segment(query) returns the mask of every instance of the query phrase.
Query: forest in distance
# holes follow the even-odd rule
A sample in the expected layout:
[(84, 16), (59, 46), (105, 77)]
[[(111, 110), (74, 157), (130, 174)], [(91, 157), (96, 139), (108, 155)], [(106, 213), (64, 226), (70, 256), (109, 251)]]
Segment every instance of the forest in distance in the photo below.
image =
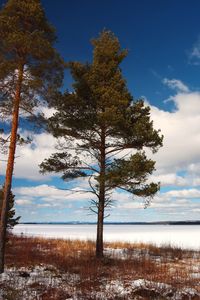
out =
[[(193, 221), (169, 221), (151, 222), (104, 222), (104, 224), (109, 225), (200, 225), (200, 221), (199, 220), (195, 220)], [(73, 221), (71, 222), (20, 222), (20, 224), (50, 224), (57, 225), (55, 224), (64, 225), (76, 225), (76, 224), (80, 225), (81, 224), (94, 225), (97, 223), (95, 222), (83, 222)]]

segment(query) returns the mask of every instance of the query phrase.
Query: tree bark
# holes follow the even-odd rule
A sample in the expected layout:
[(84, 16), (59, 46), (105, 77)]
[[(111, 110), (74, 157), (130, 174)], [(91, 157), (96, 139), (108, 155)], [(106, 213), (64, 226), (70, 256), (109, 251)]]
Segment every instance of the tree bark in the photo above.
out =
[(21, 90), (23, 78), (24, 64), (20, 64), (19, 68), (18, 69), (18, 78), (16, 88), (15, 96), (13, 106), (12, 121), (11, 132), (11, 136), (9, 150), (7, 165), (6, 172), (4, 187), (4, 194), (2, 206), (0, 228), (0, 273), (4, 273), (4, 261), (5, 253), (6, 233), (8, 213), (9, 199), (9, 195), (11, 190), (14, 165), (15, 154), (17, 138), (17, 133), (19, 117), (19, 107), (21, 96)]
[(106, 130), (102, 129), (101, 139), (101, 143), (100, 162), (100, 174), (99, 193), (98, 213), (97, 226), (97, 231), (96, 250), (96, 257), (99, 258), (103, 258), (103, 231), (104, 217), (105, 197), (105, 167), (106, 169), (105, 163), (106, 159), (105, 152), (105, 131)]

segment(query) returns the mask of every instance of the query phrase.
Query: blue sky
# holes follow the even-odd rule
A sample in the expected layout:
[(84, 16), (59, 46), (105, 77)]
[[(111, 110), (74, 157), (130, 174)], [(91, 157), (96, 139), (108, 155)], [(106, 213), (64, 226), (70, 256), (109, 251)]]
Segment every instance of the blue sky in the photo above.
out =
[[(152, 110), (152, 117), (156, 128), (160, 128), (165, 137), (164, 146), (154, 157), (157, 162), (157, 170), (153, 177), (162, 184), (160, 193), (156, 196), (149, 208), (144, 210), (142, 200), (134, 199), (129, 195), (116, 191), (113, 196), (114, 206), (107, 221), (144, 221), (200, 219), (200, 90), (200, 21), (199, 17), (200, 1), (158, 0), (130, 0), (120, 1), (113, 0), (101, 1), (97, 0), (73, 1), (59, 0), (59, 2), (44, 0), (42, 2), (48, 19), (57, 29), (58, 42), (56, 46), (65, 60), (76, 60), (84, 62), (92, 60), (92, 47), (89, 41), (105, 28), (113, 31), (119, 39), (123, 48), (127, 48), (129, 52), (127, 57), (122, 64), (123, 73), (128, 85), (129, 89), (135, 98), (144, 97)], [(38, 164), (54, 151), (55, 140), (45, 132), (33, 136), (34, 148), (29, 145), (18, 148), (14, 174), (13, 189), (16, 196), (16, 212), (22, 216), (22, 221), (59, 221), (88, 220), (95, 221), (96, 216), (89, 215), (87, 210), (89, 198), (77, 193), (69, 196), (67, 191), (56, 190), (57, 186), (64, 189), (72, 185), (64, 183), (57, 177), (43, 176), (38, 173)], [(72, 82), (70, 74), (66, 71), (64, 87), (69, 89)], [(0, 172), (0, 184), (4, 181), (5, 163), (1, 163)], [(86, 188), (86, 181), (73, 182), (74, 187)], [(19, 131), (26, 135), (26, 129), (21, 126)]]

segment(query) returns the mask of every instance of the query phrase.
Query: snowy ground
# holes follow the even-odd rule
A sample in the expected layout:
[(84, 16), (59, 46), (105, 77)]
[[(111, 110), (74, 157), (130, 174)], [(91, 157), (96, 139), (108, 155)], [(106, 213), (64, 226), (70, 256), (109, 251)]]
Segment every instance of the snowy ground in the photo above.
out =
[(194, 288), (186, 288), (176, 289), (168, 284), (141, 279), (133, 280), (124, 280), (122, 279), (106, 281), (103, 278), (98, 290), (94, 290), (87, 294), (82, 295), (82, 292), (77, 288), (80, 280), (77, 274), (61, 273), (54, 267), (50, 265), (41, 265), (30, 268), (24, 268), (17, 269), (13, 268), (7, 269), (3, 275), (0, 275), (0, 282), (1, 286), (0, 293), (0, 300), (10, 299), (15, 300), (34, 300), (36, 299), (41, 300), (45, 299), (62, 300), (84, 300), (88, 299), (103, 300), (118, 300), (122, 299), (131, 300), (135, 299), (138, 300), (146, 299), (159, 300), (192, 300), (192, 299), (196, 300), (200, 299), (200, 295)]
[[(200, 225), (105, 225), (104, 232), (104, 237), (105, 241), (112, 242), (116, 241), (127, 242), (138, 242), (151, 243), (155, 244), (159, 246), (169, 244), (172, 246), (176, 246), (187, 249), (193, 249), (200, 250), (200, 238), (196, 238), (200, 236)], [(96, 234), (96, 226), (94, 225), (27, 225), (21, 224), (14, 227), (13, 233), (18, 235), (22, 233), (29, 236), (35, 236), (55, 238), (72, 239), (91, 240), (95, 240)]]

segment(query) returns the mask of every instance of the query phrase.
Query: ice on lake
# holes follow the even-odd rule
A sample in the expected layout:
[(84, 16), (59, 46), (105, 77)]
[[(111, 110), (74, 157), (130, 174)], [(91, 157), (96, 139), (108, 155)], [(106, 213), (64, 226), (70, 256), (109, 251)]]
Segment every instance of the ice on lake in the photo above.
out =
[[(152, 243), (158, 245), (164, 245), (169, 244), (173, 246), (176, 246), (187, 249), (195, 249), (200, 250), (200, 225), (125, 225), (116, 225), (104, 225), (104, 240), (110, 242), (118, 241), (125, 242), (135, 242)], [(20, 235), (21, 234), (29, 236), (36, 236), (50, 238), (75, 239), (86, 240), (95, 240), (96, 236), (96, 225), (85, 225), (87, 224), (70, 225), (38, 224), (20, 224), (15, 226), (12, 233)]]

